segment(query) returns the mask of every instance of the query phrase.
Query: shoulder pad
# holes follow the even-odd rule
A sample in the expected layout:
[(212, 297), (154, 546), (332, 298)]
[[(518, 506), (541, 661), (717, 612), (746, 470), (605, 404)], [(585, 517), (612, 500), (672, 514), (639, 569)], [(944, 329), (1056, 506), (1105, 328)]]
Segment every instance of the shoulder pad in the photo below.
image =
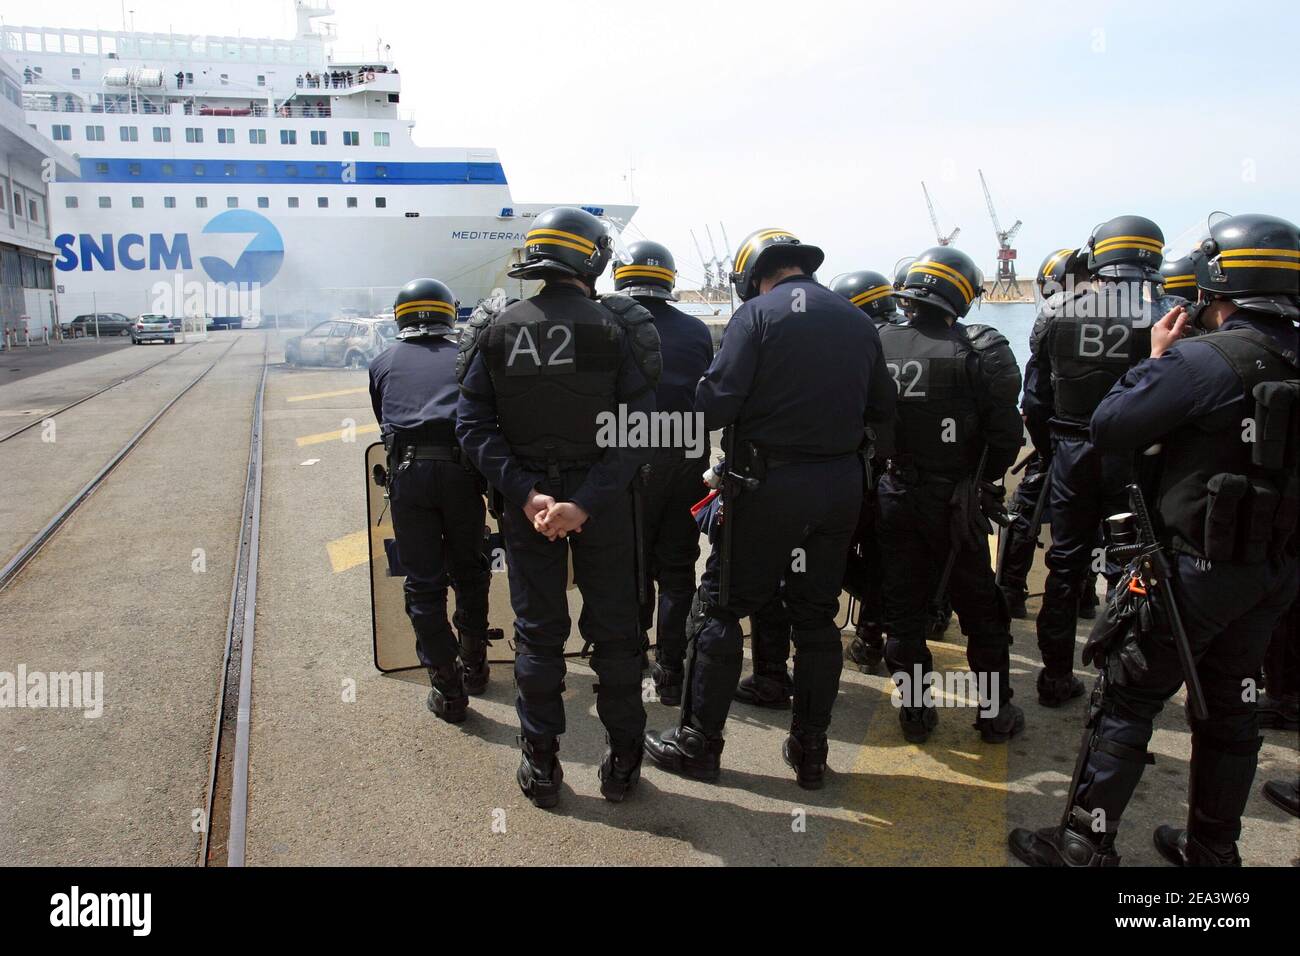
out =
[(657, 387), (662, 373), (662, 358), (659, 335), (653, 321), (652, 313), (632, 297), (612, 292), (600, 297), (600, 302), (613, 314), (616, 321), (629, 336), (636, 361), (651, 388)]
[(507, 306), (507, 300), (503, 293), (493, 295), (479, 303), (473, 311), (459, 337), (459, 349), (456, 366), (456, 375), (458, 383), (462, 383), (478, 350), (480, 335)]
[(982, 387), (994, 400), (1014, 404), (1020, 396), (1022, 381), (1019, 365), (1006, 338), (995, 328), (985, 325), (971, 325), (966, 327), (967, 336), (979, 360), (979, 375)]

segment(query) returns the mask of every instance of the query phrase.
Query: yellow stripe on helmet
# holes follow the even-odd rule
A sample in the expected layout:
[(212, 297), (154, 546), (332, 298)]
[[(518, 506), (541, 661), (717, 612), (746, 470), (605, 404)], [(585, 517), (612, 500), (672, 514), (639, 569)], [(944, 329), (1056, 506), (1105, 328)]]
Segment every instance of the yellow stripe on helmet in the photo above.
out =
[(957, 271), (946, 265), (932, 260), (914, 263), (909, 269), (909, 276), (912, 271), (917, 271), (944, 279), (957, 286), (967, 305), (973, 300), (975, 293), (973, 287), (969, 281)]
[(749, 258), (761, 241), (784, 236), (794, 239), (794, 235), (784, 229), (769, 229), (756, 234), (747, 241), (734, 265), (734, 272), (742, 273)]
[(1194, 274), (1184, 274), (1180, 275), (1169, 276), (1164, 279), (1163, 284), (1166, 288), (1184, 287), (1196, 285), (1196, 278)]
[(1220, 262), (1221, 268), (1269, 268), (1300, 272), (1300, 262), (1286, 262), (1278, 260), (1239, 260)]
[(884, 285), (880, 286), (875, 286), (861, 292), (851, 298), (850, 302), (855, 305), (860, 307), (890, 295), (894, 292), (892, 285)]
[(1244, 249), (1223, 250), (1218, 254), (1223, 257), (1271, 256), (1300, 259), (1300, 251), (1283, 249), (1248, 248)]
[(527, 232), (526, 243), (553, 241), (557, 239), (565, 241), (557, 243), (562, 245), (573, 244), (573, 248), (579, 248), (589, 254), (596, 252), (596, 244), (577, 234), (561, 230), (545, 228), (537, 228)]
[(676, 273), (666, 268), (646, 265), (628, 265), (615, 268), (615, 279), (635, 277), (645, 277), (662, 279), (671, 282), (675, 280)]
[(528, 238), (525, 245), (549, 244), (563, 247), (575, 250), (589, 257), (594, 255), (594, 250), (572, 242), (556, 238), (536, 237), (538, 238)]
[(414, 311), (438, 311), (455, 316), (456, 310), (453, 304), (440, 300), (416, 300), (398, 305), (395, 310), (395, 317), (399, 317)]
[(1045, 279), (1050, 278), (1052, 270), (1064, 259), (1076, 251), (1070, 248), (1066, 248), (1053, 253), (1049, 259), (1045, 262), (1041, 277)]
[(1164, 242), (1151, 237), (1137, 236), (1117, 236), (1105, 239), (1095, 244), (1093, 251), (1094, 255), (1124, 249), (1137, 249), (1145, 251), (1163, 252)]

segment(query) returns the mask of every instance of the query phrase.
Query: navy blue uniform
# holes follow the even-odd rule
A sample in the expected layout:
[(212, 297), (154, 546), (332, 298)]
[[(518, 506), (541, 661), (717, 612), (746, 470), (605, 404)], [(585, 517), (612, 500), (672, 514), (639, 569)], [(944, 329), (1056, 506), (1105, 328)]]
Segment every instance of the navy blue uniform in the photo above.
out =
[[(643, 491), (648, 602), (641, 607), (642, 630), (649, 630), (655, 610), (654, 592), (658, 585), (658, 611), (656, 627), (656, 658), (661, 666), (680, 671), (685, 655), (685, 625), (695, 588), (695, 565), (700, 553), (699, 530), (689, 510), (706, 492), (701, 476), (708, 463), (708, 437), (703, 431), (697, 436), (702, 454), (692, 458), (683, 447), (656, 449)], [(652, 313), (660, 341), (663, 371), (655, 392), (656, 410), (689, 418), (693, 413), (695, 389), (713, 358), (712, 338), (706, 325), (694, 316), (687, 315), (659, 298), (643, 297), (638, 300)]]
[[(807, 276), (782, 279), (772, 290), (745, 303), (730, 319), (720, 350), (696, 392), (696, 405), (710, 431), (735, 425), (737, 463), (761, 479), (757, 490), (743, 492), (727, 505), (726, 521), (733, 521), (729, 603), (720, 604), (720, 551), (712, 550), (700, 588), (700, 610), (705, 618), (693, 638), (693, 662), (683, 703), (683, 721), (711, 738), (720, 737), (741, 669), (743, 640), (738, 619), (755, 613), (773, 598), (782, 582), (795, 648), (793, 726), (807, 734), (824, 734), (829, 725), (842, 662), (842, 647), (835, 619), (848, 546), (856, 526), (863, 495), (862, 447), (865, 424), (892, 420), (895, 392), (884, 366), (878, 333), (853, 305)], [(758, 462), (746, 461), (744, 451), (750, 443), (760, 452)]]
[[(1164, 544), (1174, 552), (1180, 607), (1208, 706), (1209, 719), (1190, 721), (1193, 736), (1187, 833), (1218, 849), (1236, 841), (1256, 766), (1260, 741), (1255, 699), (1244, 691), (1258, 676), (1273, 629), (1297, 593), (1297, 568), (1293, 549), (1258, 561), (1208, 560), (1171, 533), (1168, 497), (1180, 476), (1168, 473), (1175, 463), (1165, 461), (1160, 482), (1164, 493), (1158, 510), (1164, 515)], [(1091, 440), (1102, 453), (1128, 457), (1160, 442), (1168, 448), (1201, 432), (1212, 433), (1214, 442), (1240, 447), (1241, 422), (1255, 415), (1255, 402), (1246, 396), (1242, 380), (1211, 343), (1224, 331), (1243, 328), (1255, 330), (1293, 355), (1300, 344), (1291, 323), (1239, 310), (1224, 322), (1219, 332), (1178, 343), (1160, 358), (1144, 361), (1125, 374), (1097, 408), (1091, 423)], [(1154, 717), (1184, 681), (1177, 657), (1169, 647), (1144, 645), (1151, 667), (1140, 681), (1106, 683), (1095, 733), (1101, 744), (1088, 755), (1075, 804), (1088, 815), (1103, 810), (1111, 833), (1140, 780)]]
[(455, 624), (468, 656), (486, 655), (490, 569), (483, 552), (485, 511), (481, 479), (461, 462), (455, 436), (455, 420), (458, 391), (455, 371), (457, 348), (454, 333), (400, 340), (370, 362), (369, 377), (372, 406), (389, 450), (390, 504), (399, 559), (407, 574), (404, 584), (405, 606), (416, 634), (417, 655), (424, 666), (438, 669), (454, 662), (460, 650), (447, 618), (447, 589), (449, 581), (456, 594)]
[[(640, 695), (640, 629), (635, 572), (631, 480), (647, 456), (642, 448), (606, 447), (597, 455), (552, 460), (518, 454), (505, 434), (529, 415), (544, 425), (552, 418), (557, 436), (589, 442), (596, 429), (595, 421), (560, 421), (563, 405), (538, 402), (503, 405), (489, 358), (505, 363), (498, 375), (513, 376), (509, 361), (491, 341), (498, 330), (508, 330), (513, 317), (529, 310), (541, 314), (541, 329), (582, 326), (572, 336), (559, 335), (541, 345), (543, 362), (523, 378), (541, 387), (595, 375), (586, 346), (597, 343), (616, 352), (610, 356), (608, 406), (624, 404), (628, 412), (648, 415), (655, 410), (655, 395), (633, 354), (630, 336), (611, 333), (614, 317), (573, 285), (549, 282), (536, 296), (506, 308), (480, 336), (481, 345), (462, 380), (456, 432), (466, 453), (504, 500), (501, 523), (514, 614), (516, 705), (525, 738), (550, 741), (565, 731), (563, 651), (571, 629), (566, 590), (570, 552), (583, 605), (577, 628), (594, 648), (590, 662), (597, 675), (597, 710), (615, 748), (638, 747), (646, 718)], [(574, 502), (591, 516), (579, 532), (551, 542), (534, 528), (522, 509), (534, 488), (560, 502)], [(545, 375), (543, 369), (567, 374)]]

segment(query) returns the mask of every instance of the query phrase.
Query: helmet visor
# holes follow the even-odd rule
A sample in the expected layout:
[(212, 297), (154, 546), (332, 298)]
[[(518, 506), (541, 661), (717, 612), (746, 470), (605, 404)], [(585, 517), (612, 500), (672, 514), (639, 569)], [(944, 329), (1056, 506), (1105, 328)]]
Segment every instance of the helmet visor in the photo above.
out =
[(1206, 220), (1194, 224), (1186, 228), (1166, 244), (1163, 253), (1165, 263), (1183, 259), (1200, 249), (1205, 240), (1211, 238), (1211, 227), (1228, 218), (1229, 214), (1219, 211), (1211, 213)]
[(624, 234), (627, 224), (617, 219), (609, 217), (602, 217), (601, 220), (604, 226), (607, 241), (606, 245), (611, 251), (611, 256), (615, 262), (626, 264), (630, 264), (634, 261), (627, 242), (625, 241)]

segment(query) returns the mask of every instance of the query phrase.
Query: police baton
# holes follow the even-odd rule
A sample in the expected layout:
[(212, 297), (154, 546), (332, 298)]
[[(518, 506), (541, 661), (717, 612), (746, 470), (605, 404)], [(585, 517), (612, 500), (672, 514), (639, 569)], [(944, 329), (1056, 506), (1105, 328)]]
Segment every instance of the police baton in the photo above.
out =
[[(953, 539), (932, 602), (932, 609), (937, 612), (941, 608), (955, 562), (960, 546), (960, 539)], [(973, 478), (973, 484), (977, 488), (982, 477), (987, 460), (989, 449), (987, 442), (983, 448)]]
[(638, 604), (643, 607), (649, 602), (648, 570), (645, 543), (645, 520), (644, 505), (645, 489), (651, 468), (650, 464), (643, 464), (637, 470), (632, 483), (635, 563), (637, 578), (637, 588)]

